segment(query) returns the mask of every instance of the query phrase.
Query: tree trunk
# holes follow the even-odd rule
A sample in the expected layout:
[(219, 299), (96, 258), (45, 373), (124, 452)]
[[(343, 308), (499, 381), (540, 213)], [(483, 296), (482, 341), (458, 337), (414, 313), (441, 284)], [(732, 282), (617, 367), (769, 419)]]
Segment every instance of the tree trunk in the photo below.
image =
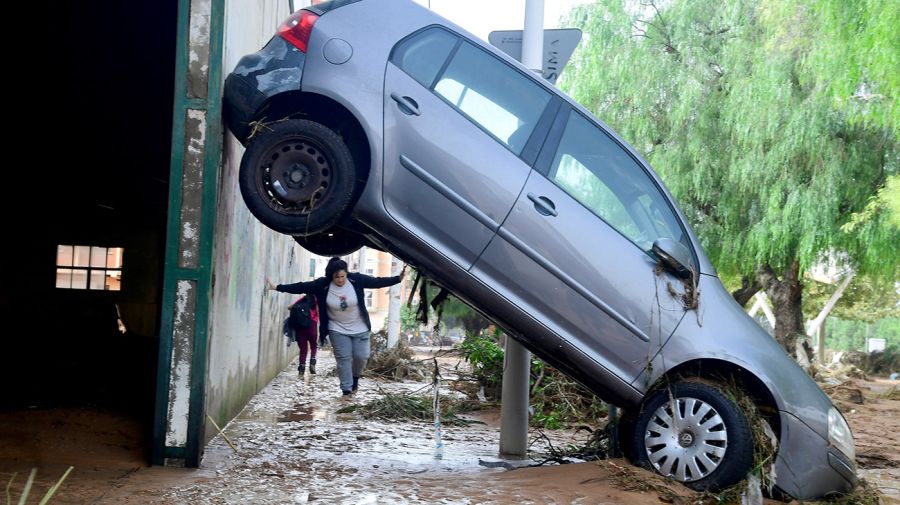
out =
[[(396, 347), (400, 341), (400, 329), (401, 325), (400, 316), (400, 309), (402, 304), (401, 297), (401, 287), (402, 283), (393, 285), (389, 289), (389, 302), (387, 327), (388, 331), (388, 341), (387, 345), (389, 349)], [(401, 270), (400, 266), (400, 262), (396, 257), (392, 257), (391, 264), (391, 275), (399, 275)]]
[(790, 355), (794, 356), (797, 349), (796, 345), (798, 337), (805, 337), (802, 312), (802, 287), (799, 276), (799, 263), (796, 259), (782, 274), (781, 280), (767, 263), (758, 269), (757, 276), (759, 282), (774, 306), (776, 322), (775, 329), (775, 338)]
[(742, 287), (730, 293), (732, 296), (742, 307), (746, 307), (746, 305), (761, 288), (760, 284), (758, 280), (752, 280), (742, 276)]

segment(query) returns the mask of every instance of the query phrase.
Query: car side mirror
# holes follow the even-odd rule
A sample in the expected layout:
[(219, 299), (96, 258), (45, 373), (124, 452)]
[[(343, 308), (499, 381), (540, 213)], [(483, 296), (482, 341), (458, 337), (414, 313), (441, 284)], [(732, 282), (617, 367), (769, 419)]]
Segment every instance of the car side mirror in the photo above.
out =
[(651, 251), (656, 258), (670, 271), (679, 277), (687, 279), (692, 277), (696, 269), (694, 268), (692, 255), (689, 249), (679, 242), (670, 238), (659, 238), (653, 243)]

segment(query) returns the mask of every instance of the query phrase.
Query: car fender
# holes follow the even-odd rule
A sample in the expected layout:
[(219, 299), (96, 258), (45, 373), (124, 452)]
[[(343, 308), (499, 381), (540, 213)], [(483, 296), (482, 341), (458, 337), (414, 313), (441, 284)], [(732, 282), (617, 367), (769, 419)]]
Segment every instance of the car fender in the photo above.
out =
[(779, 410), (792, 414), (827, 441), (827, 414), (833, 403), (806, 372), (785, 351), (776, 340), (762, 329), (732, 298), (716, 276), (701, 275), (698, 287), (700, 295), (698, 308), (689, 312), (634, 383), (637, 388), (646, 391), (670, 372), (682, 368), (688, 363), (706, 360), (719, 360), (740, 368), (755, 376), (769, 391)]

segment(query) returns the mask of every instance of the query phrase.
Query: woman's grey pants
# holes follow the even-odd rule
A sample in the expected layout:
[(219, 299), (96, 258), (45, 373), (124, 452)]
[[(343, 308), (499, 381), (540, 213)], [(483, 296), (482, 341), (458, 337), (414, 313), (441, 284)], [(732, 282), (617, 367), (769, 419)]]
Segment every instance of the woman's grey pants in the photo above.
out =
[(337, 332), (332, 330), (329, 334), (336, 363), (341, 390), (345, 392), (352, 390), (353, 382), (353, 377), (360, 377), (367, 363), (370, 353), (370, 331), (350, 335)]

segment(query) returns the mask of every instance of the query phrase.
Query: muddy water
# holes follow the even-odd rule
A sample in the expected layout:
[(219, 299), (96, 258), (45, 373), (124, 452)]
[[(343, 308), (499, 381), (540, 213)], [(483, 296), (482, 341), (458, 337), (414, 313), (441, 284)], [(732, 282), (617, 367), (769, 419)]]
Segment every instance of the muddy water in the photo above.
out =
[[(202, 465), (204, 472), (215, 476), (168, 488), (160, 497), (163, 503), (338, 503), (455, 504), (503, 502), (502, 497), (483, 489), (483, 477), (504, 472), (504, 468), (488, 468), (482, 464), (502, 461), (497, 455), (499, 432), (497, 424), (477, 424), (467, 427), (442, 426), (443, 458), (435, 459), (434, 425), (422, 422), (366, 420), (355, 414), (337, 414), (337, 410), (351, 403), (366, 403), (389, 393), (430, 394), (432, 386), (417, 382), (391, 382), (362, 379), (359, 391), (350, 402), (341, 399), (336, 377), (328, 376), (334, 364), (330, 352), (320, 352), (318, 363), (320, 374), (299, 378), (291, 366), (264, 389), (225, 430), (225, 434), (238, 449), (236, 455), (221, 436), (209, 443)], [(507, 462), (514, 465), (528, 464), (547, 456), (550, 442), (557, 447), (584, 443), (585, 434), (578, 440), (569, 432), (547, 432), (548, 439), (536, 439), (531, 448), (531, 460)], [(441, 395), (453, 394), (443, 383)]]

